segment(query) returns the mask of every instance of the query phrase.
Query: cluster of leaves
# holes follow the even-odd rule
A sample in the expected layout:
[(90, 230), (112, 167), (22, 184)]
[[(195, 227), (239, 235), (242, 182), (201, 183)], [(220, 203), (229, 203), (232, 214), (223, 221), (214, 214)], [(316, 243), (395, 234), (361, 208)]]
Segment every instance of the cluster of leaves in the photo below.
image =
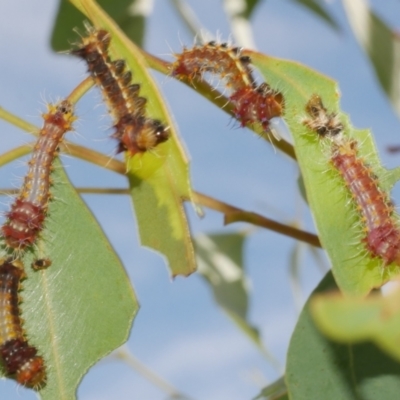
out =
[[(304, 308), (291, 341), (285, 378), (264, 389), (257, 398), (341, 398), (373, 398), (378, 389), (380, 398), (388, 398), (398, 383), (399, 365), (389, 357), (400, 359), (397, 343), (399, 329), (398, 290), (384, 298), (378, 292), (366, 297), (370, 292), (398, 274), (398, 267), (392, 266), (382, 270), (381, 262), (367, 255), (357, 225), (358, 215), (349, 205), (343, 183), (330, 170), (329, 162), (318, 141), (302, 122), (307, 102), (315, 92), (322, 97), (327, 108), (340, 114), (347, 135), (363, 143), (359, 154), (367, 159), (380, 179), (383, 189), (389, 191), (400, 176), (400, 169), (388, 171), (381, 164), (370, 132), (356, 130), (339, 108), (337, 87), (333, 80), (294, 62), (281, 60), (248, 50), (247, 54), (268, 83), (285, 94), (285, 119), (293, 136), (294, 146), (284, 141), (274, 143), (277, 148), (298, 161), (307, 198), (319, 233), (319, 239), (308, 233), (220, 203), (226, 222), (245, 221), (288, 235), (315, 246), (323, 245), (331, 260), (332, 270), (321, 283)], [(71, 399), (80, 380), (90, 366), (126, 341), (138, 306), (133, 290), (120, 262), (90, 213), (67, 178), (60, 164), (55, 170), (53, 196), (68, 202), (68, 214), (74, 213), (75, 219), (68, 218), (64, 205), (56, 201), (50, 203), (48, 221), (37, 250), (24, 256), (25, 265), (30, 265), (34, 257), (44, 254), (52, 259), (53, 267), (39, 273), (29, 272), (24, 288), (24, 315), (27, 330), (50, 367), (47, 385), (40, 392), (43, 399)], [(127, 17), (126, 9), (132, 2), (102, 2), (109, 15), (92, 0), (71, 0), (72, 5), (62, 1), (51, 44), (57, 49), (65, 49), (71, 41), (71, 32), (85, 17), (95, 26), (108, 30), (113, 37), (111, 50), (115, 59), (125, 59), (138, 81), (144, 82), (142, 95), (149, 98), (149, 115), (170, 124), (172, 137), (156, 155), (150, 153), (138, 158), (126, 159), (126, 165), (116, 160), (108, 163), (108, 169), (127, 175), (130, 194), (135, 211), (142, 244), (164, 254), (172, 275), (188, 275), (196, 270), (194, 246), (197, 250), (200, 272), (213, 289), (216, 301), (268, 357), (257, 330), (247, 319), (247, 287), (242, 265), (243, 234), (202, 236), (193, 244), (183, 206), (183, 200), (210, 205), (206, 198), (191, 190), (187, 160), (174, 130), (174, 124), (148, 71), (148, 66), (168, 75), (168, 63), (144, 52), (128, 39), (132, 37), (139, 46), (144, 36), (145, 18), (139, 14)], [(380, 82), (397, 110), (398, 102), (393, 91), (395, 75), (391, 73), (394, 61), (393, 48), (394, 35), (378, 17), (368, 10), (372, 37), (379, 37), (379, 46), (368, 40), (355, 21), (357, 11), (350, 0), (343, 0), (348, 16), (358, 38), (370, 57)], [(196, 82), (195, 90), (228, 113), (233, 108), (205, 82)], [(93, 151), (68, 144), (68, 152), (104, 167), (106, 157)], [(336, 28), (335, 21), (317, 0), (296, 0)], [(247, 1), (246, 8), (230, 15), (232, 21), (249, 18), (259, 2)], [(228, 259), (234, 279), (226, 280), (218, 262), (223, 254)], [(3, 165), (28, 151), (25, 146), (0, 157)], [(0, 109), (2, 117), (29, 131), (33, 128)], [(384, 354), (373, 344), (349, 344), (370, 339), (390, 356)], [(316, 327), (316, 323), (331, 339), (327, 339)], [(86, 85), (75, 101), (91, 86)], [(71, 349), (70, 337), (74, 337), (75, 347)], [(262, 135), (260, 127), (254, 126), (253, 130)], [(332, 179), (326, 179), (326, 171), (332, 174)], [(83, 245), (88, 236), (91, 243)], [(376, 365), (384, 365), (384, 372)], [(333, 339), (346, 344), (337, 344)]]

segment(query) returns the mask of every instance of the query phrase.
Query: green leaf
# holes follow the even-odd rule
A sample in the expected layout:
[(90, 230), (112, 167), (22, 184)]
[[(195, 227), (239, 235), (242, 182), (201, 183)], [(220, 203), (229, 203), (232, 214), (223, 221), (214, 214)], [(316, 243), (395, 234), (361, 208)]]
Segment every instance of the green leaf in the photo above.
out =
[(156, 85), (148, 71), (146, 63), (139, 49), (121, 32), (113, 21), (91, 0), (72, 0), (73, 4), (89, 18), (96, 27), (101, 27), (109, 31), (112, 36), (111, 51), (116, 59), (124, 59), (129, 67), (134, 73), (134, 82), (141, 82), (141, 90), (140, 94), (148, 99), (147, 106), (148, 113), (152, 118), (156, 118), (166, 123), (170, 128), (171, 138), (166, 142), (160, 145), (153, 151), (127, 159), (127, 173), (129, 180), (132, 199), (139, 227), (141, 243), (160, 252), (167, 258), (172, 275), (188, 275), (195, 270), (195, 258), (187, 220), (183, 205), (183, 199), (191, 199), (192, 195), (189, 180), (189, 172), (188, 161), (185, 155), (167, 108)]
[(240, 233), (224, 234), (202, 235), (197, 237), (195, 241), (198, 264), (198, 272), (203, 276), (213, 292), (216, 302), (248, 337), (252, 340), (267, 359), (276, 364), (263, 345), (257, 328), (249, 322), (247, 314), (248, 310), (249, 295), (248, 284), (243, 265), (243, 246), (245, 242), (246, 236)]
[(297, 158), (306, 190), (307, 200), (312, 211), (322, 245), (330, 257), (335, 278), (341, 290), (349, 294), (366, 294), (373, 288), (381, 285), (399, 272), (399, 268), (393, 265), (382, 269), (382, 260), (372, 257), (368, 254), (364, 243), (361, 217), (342, 178), (330, 163), (329, 146), (318, 138), (316, 133), (308, 129), (303, 123), (303, 119), (306, 115), (305, 107), (312, 95), (317, 94), (321, 97), (329, 112), (338, 112), (345, 128), (344, 135), (358, 141), (359, 154), (369, 165), (379, 179), (383, 190), (389, 191), (398, 177), (398, 170), (389, 171), (382, 166), (371, 133), (367, 130), (357, 130), (352, 127), (347, 116), (340, 112), (338, 103), (339, 91), (334, 81), (306, 67), (294, 62), (277, 59), (253, 52), (247, 52), (268, 83), (285, 94), (285, 111), (284, 116), (293, 136)]
[[(27, 277), (23, 282), (20, 294), (22, 301), (21, 306), (25, 329), (29, 343), (37, 347), (39, 354), (44, 357), (47, 371), (47, 384), (40, 392), (42, 400), (74, 400), (77, 386), (88, 369), (95, 363), (127, 340), (134, 317), (138, 310), (138, 304), (129, 280), (119, 260), (98, 224), (67, 178), (60, 163), (56, 161), (52, 178), (54, 183), (45, 226), (38, 244), (33, 251), (25, 252), (23, 259)], [(34, 259), (49, 257), (53, 264), (48, 269), (35, 272), (29, 267)]]
[(336, 22), (320, 3), (322, 3), (320, 1), (316, 0), (291, 0), (307, 8), (317, 16), (319, 17), (333, 27), (333, 28), (338, 29), (338, 26)]
[(319, 328), (328, 336), (335, 341), (354, 343), (369, 340), (375, 343), (383, 350), (393, 357), (400, 361), (400, 349), (399, 345), (400, 337), (400, 292), (399, 287), (389, 295), (384, 297), (380, 294), (374, 294), (366, 299), (362, 299), (346, 298), (338, 293), (317, 296), (312, 299), (311, 308), (312, 313)]
[[(400, 388), (400, 365), (378, 349), (375, 345), (368, 343), (354, 345), (338, 344), (327, 339), (315, 326), (310, 312), (308, 301), (302, 312), (290, 342), (287, 360), (286, 379), (290, 399), (301, 400), (317, 399), (332, 400), (352, 400), (357, 399), (368, 400), (397, 398)], [(327, 274), (314, 293), (321, 293), (337, 289), (331, 273)]]
[(385, 91), (397, 113), (400, 114), (400, 96), (398, 88), (400, 84), (399, 76), (398, 72), (400, 67), (398, 57), (398, 49), (400, 45), (400, 41), (398, 33), (392, 30), (382, 19), (369, 9), (367, 2), (363, 1), (344, 0), (343, 3), (351, 27), (357, 40), (368, 56), (371, 62), (379, 82), (384, 91)]
[[(99, 3), (110, 16), (115, 20), (118, 25), (131, 40), (141, 47), (143, 43), (145, 31), (146, 19), (149, 10), (140, 6), (140, 2), (143, 6), (143, 1), (139, 0), (100, 0)], [(64, 51), (69, 49), (71, 42), (76, 41), (76, 34), (74, 34), (73, 29), (82, 27), (85, 16), (81, 13), (66, 0), (60, 0), (59, 7), (52, 32), (51, 43), (53, 50), (58, 51)]]

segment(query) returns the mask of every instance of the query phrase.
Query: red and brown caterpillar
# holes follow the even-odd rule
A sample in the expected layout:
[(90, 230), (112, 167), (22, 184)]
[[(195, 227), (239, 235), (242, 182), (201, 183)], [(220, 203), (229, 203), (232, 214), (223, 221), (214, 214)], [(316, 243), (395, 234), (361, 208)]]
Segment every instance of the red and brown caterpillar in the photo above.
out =
[(181, 53), (175, 55), (176, 59), (171, 68), (173, 76), (179, 77), (184, 76), (191, 80), (195, 78), (201, 79), (205, 73), (211, 73), (219, 76), (226, 81), (226, 86), (234, 92), (255, 85), (255, 82), (250, 65), (251, 59), (247, 56), (243, 56), (241, 48), (230, 46), (226, 43), (217, 44), (214, 40), (204, 45), (200, 46), (196, 46), (191, 49), (186, 49)]
[(140, 88), (139, 83), (132, 83), (132, 73), (126, 70), (125, 61), (121, 60), (112, 61), (109, 55), (108, 50), (111, 40), (110, 33), (102, 29), (97, 30), (87, 26), (88, 36), (83, 38), (81, 43), (77, 49), (71, 51), (71, 54), (78, 56), (86, 61), (90, 73), (96, 84), (100, 88), (114, 122), (115, 131), (112, 136), (119, 141), (118, 152), (127, 151), (132, 155), (145, 152), (154, 148), (159, 144), (165, 142), (169, 137), (168, 127), (164, 126), (160, 121), (149, 118), (146, 114), (146, 98), (139, 96)]
[(37, 349), (29, 344), (26, 339), (22, 325), (22, 321), (19, 308), (20, 299), (18, 293), (20, 289), (20, 282), (25, 276), (23, 265), (19, 260), (4, 259), (0, 261), (0, 357), (7, 375), (14, 376), (18, 383), (22, 385), (34, 388), (38, 388), (45, 382), (46, 376), (44, 361), (42, 357), (37, 355)]
[(214, 40), (204, 45), (196, 46), (191, 49), (185, 49), (181, 54), (175, 54), (176, 61), (171, 65), (171, 75), (180, 78), (186, 77), (190, 80), (197, 78), (203, 79), (206, 72), (217, 75), (224, 81), (226, 86), (231, 92), (229, 97), (234, 106), (234, 114), (243, 127), (249, 123), (260, 123), (264, 131), (270, 131), (270, 120), (276, 117), (281, 117), (283, 113), (284, 103), (283, 95), (279, 92), (272, 89), (265, 82), (259, 85), (255, 82), (250, 65), (251, 61), (250, 57), (242, 55), (241, 48), (229, 46), (227, 43), (217, 44)]
[(7, 245), (16, 250), (21, 250), (34, 243), (43, 226), (50, 194), (52, 164), (57, 152), (58, 147), (66, 132), (72, 130), (72, 123), (75, 119), (73, 112), (73, 106), (69, 101), (64, 100), (56, 104), (48, 106), (48, 112), (43, 115), (44, 120), (44, 124), (39, 133), (39, 137), (34, 147), (33, 153), (29, 163), (28, 171), (26, 175), (19, 195), (11, 206), (11, 210), (7, 214), (7, 220), (2, 228), (2, 233)]
[(344, 128), (336, 113), (328, 113), (319, 96), (313, 95), (306, 107), (307, 112), (312, 118), (304, 121), (305, 125), (316, 132), (323, 138), (329, 138), (332, 143), (330, 161), (341, 176), (352, 196), (365, 226), (366, 236), (364, 240), (368, 251), (373, 255), (382, 259), (385, 266), (394, 263), (400, 266), (400, 228), (394, 216), (394, 208), (387, 193), (379, 186), (379, 182), (371, 168), (358, 153), (357, 142), (353, 139), (344, 137), (343, 132)]

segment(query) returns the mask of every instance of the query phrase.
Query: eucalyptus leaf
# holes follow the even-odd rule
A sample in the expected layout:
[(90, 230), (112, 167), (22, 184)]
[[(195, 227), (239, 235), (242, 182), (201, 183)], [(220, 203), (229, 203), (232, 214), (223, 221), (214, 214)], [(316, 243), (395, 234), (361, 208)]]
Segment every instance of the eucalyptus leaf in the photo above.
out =
[(183, 205), (184, 199), (191, 199), (192, 195), (189, 180), (189, 172), (188, 161), (181, 145), (171, 117), (163, 99), (156, 85), (147, 69), (147, 65), (141, 52), (121, 31), (112, 19), (92, 0), (70, 0), (74, 5), (87, 16), (96, 27), (105, 29), (110, 32), (112, 39), (110, 49), (114, 59), (124, 59), (133, 74), (133, 80), (141, 84), (140, 95), (147, 98), (147, 111), (150, 116), (161, 121), (168, 126), (171, 137), (167, 142), (161, 144), (153, 151), (126, 158), (128, 179), (130, 184), (131, 196), (138, 223), (141, 243), (162, 253), (167, 259), (172, 275), (188, 275), (196, 269), (194, 253), (188, 223)]
[[(23, 259), (27, 277), (23, 282), (20, 294), (22, 315), (25, 321), (24, 326), (29, 343), (37, 347), (38, 353), (44, 357), (47, 373), (47, 383), (40, 391), (42, 400), (74, 400), (77, 386), (88, 369), (99, 360), (124, 343), (128, 338), (131, 326), (138, 309), (138, 304), (128, 277), (121, 263), (98, 224), (67, 178), (60, 163), (56, 161), (52, 179), (54, 183), (45, 226), (38, 243), (32, 251), (25, 252)], [(48, 269), (34, 272), (30, 266), (34, 259), (48, 257), (53, 263)]]
[[(342, 178), (330, 162), (330, 145), (303, 124), (306, 113), (306, 105), (313, 94), (319, 95), (329, 112), (337, 112), (344, 127), (344, 136), (358, 142), (358, 154), (370, 167), (379, 180), (380, 187), (389, 193), (398, 176), (398, 170), (390, 171), (383, 167), (379, 158), (371, 132), (367, 130), (358, 130), (352, 127), (348, 118), (339, 108), (339, 91), (335, 82), (327, 77), (298, 63), (274, 58), (254, 52), (246, 51), (265, 79), (271, 86), (285, 94), (285, 108), (284, 117), (292, 133), (296, 154), (306, 191), (306, 196), (314, 218), (322, 245), (330, 257), (334, 276), (341, 290), (349, 294), (366, 295), (373, 287), (378, 287), (399, 273), (399, 267), (393, 265), (383, 268), (383, 261), (372, 257), (367, 251), (364, 241), (363, 223), (359, 212)], [(398, 215), (394, 214), (393, 218), (398, 221)]]

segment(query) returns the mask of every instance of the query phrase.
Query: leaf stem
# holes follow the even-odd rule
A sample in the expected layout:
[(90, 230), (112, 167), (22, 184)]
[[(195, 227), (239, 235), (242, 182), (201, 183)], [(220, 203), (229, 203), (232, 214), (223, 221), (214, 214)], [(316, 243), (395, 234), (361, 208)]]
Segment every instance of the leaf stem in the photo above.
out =
[(32, 151), (33, 147), (33, 145), (32, 145), (26, 144), (28, 145), (23, 145), (15, 148), (7, 152), (0, 155), (0, 167), (5, 165), (15, 160), (16, 159), (28, 154)]
[(225, 215), (224, 222), (226, 224), (237, 222), (247, 222), (276, 232), (304, 242), (316, 247), (322, 247), (318, 237), (314, 234), (280, 223), (256, 213), (243, 210), (221, 201), (194, 191), (193, 196), (195, 202), (206, 207), (220, 212)]
[(2, 119), (11, 124), (25, 131), (36, 135), (39, 129), (36, 126), (31, 124), (24, 120), (1, 107), (0, 108), (0, 119)]
[(70, 101), (72, 104), (76, 104), (81, 98), (94, 84), (94, 80), (89, 76), (84, 80), (75, 88), (73, 90), (67, 97), (66, 99)]
[[(40, 129), (36, 125), (31, 124), (1, 107), (0, 108), (0, 118), (22, 130), (37, 136)], [(92, 78), (88, 77), (77, 86), (67, 97), (67, 98), (71, 103), (76, 104), (81, 97), (92, 87), (94, 83)]]
[(125, 175), (126, 171), (126, 167), (124, 163), (118, 160), (104, 154), (88, 148), (78, 145), (72, 143), (67, 141), (64, 141), (61, 146), (64, 153), (71, 155), (78, 158), (92, 163), (103, 168), (116, 172), (116, 173)]

